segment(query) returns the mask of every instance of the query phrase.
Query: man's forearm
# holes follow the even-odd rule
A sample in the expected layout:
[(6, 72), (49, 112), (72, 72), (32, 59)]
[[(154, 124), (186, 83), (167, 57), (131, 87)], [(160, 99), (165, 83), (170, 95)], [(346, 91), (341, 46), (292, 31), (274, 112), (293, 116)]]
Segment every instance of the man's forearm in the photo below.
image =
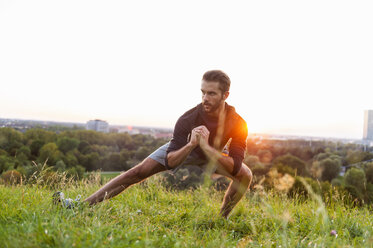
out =
[(170, 152), (167, 156), (168, 166), (171, 168), (173, 168), (181, 164), (187, 157), (196, 146), (190, 143), (188, 143), (183, 147), (176, 151), (174, 151)]
[(201, 148), (209, 160), (213, 160), (215, 163), (215, 161), (222, 165), (223, 167), (227, 169), (229, 173), (232, 173), (233, 172), (234, 162), (233, 158), (228, 156), (224, 156), (217, 150), (210, 146), (206, 144), (206, 145), (201, 146)]

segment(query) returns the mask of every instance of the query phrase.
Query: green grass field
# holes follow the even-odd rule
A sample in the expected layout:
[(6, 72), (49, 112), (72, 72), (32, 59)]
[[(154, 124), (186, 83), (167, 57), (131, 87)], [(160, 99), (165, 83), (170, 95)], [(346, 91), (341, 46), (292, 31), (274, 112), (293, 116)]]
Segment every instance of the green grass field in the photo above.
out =
[[(325, 207), (318, 197), (305, 201), (294, 199), (270, 192), (264, 193), (248, 193), (233, 211), (228, 221), (219, 217), (219, 210), (224, 194), (210, 187), (201, 187), (195, 190), (183, 191), (173, 191), (163, 188), (160, 177), (154, 177), (147, 181), (132, 187), (115, 198), (91, 207), (84, 204), (74, 209), (65, 209), (52, 205), (51, 196), (55, 190), (41, 184), (37, 185), (8, 186), (0, 185), (0, 247), (373, 247), (373, 215), (367, 207), (357, 208), (343, 205), (338, 197)], [(67, 197), (74, 198), (80, 193), (83, 199), (101, 186), (92, 179), (81, 182), (56, 185)], [(337, 235), (330, 235), (331, 230), (336, 230)]]
[[(120, 174), (120, 172), (100, 172), (101, 176), (103, 182), (106, 182)], [(85, 176), (88, 177), (89, 177), (90, 174), (93, 174), (91, 173), (86, 173)]]

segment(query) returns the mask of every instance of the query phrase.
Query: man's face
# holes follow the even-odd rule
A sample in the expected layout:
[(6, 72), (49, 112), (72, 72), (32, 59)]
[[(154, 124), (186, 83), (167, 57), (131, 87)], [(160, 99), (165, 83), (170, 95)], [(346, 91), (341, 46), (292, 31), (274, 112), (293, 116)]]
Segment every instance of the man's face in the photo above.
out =
[(229, 93), (228, 91), (224, 93), (220, 90), (219, 86), (219, 82), (209, 81), (204, 81), (203, 79), (201, 86), (202, 98), (202, 102), (203, 108), (206, 113), (212, 113), (214, 112), (223, 104)]

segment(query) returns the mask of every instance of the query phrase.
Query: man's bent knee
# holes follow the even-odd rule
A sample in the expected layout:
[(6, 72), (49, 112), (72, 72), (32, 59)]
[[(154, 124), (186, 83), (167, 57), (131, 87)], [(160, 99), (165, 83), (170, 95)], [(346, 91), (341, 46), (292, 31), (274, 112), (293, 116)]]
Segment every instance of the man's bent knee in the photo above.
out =
[(234, 179), (240, 181), (245, 181), (249, 186), (252, 180), (252, 173), (250, 169), (243, 163), (239, 171), (234, 177)]
[(166, 170), (166, 169), (163, 165), (156, 161), (150, 158), (146, 158), (140, 163), (131, 169), (130, 168), (131, 174), (132, 174), (140, 179), (144, 179), (159, 172)]

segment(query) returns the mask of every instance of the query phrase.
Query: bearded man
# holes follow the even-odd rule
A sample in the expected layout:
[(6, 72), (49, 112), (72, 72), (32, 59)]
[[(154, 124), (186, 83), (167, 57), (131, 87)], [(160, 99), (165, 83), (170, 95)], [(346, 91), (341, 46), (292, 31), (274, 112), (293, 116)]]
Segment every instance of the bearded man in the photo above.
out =
[[(117, 176), (92, 195), (84, 200), (90, 204), (95, 204), (104, 200), (115, 196), (130, 186), (140, 182), (149, 177), (157, 173), (167, 170), (173, 170), (183, 164), (191, 164), (201, 166), (210, 173), (215, 173), (230, 178), (231, 182), (226, 192), (221, 208), (221, 215), (226, 218), (233, 208), (240, 200), (247, 190), (252, 180), (252, 174), (250, 170), (246, 165), (242, 163), (246, 147), (247, 129), (246, 122), (236, 113), (234, 108), (225, 102), (229, 95), (230, 81), (228, 75), (219, 70), (212, 70), (206, 72), (203, 76), (201, 86), (202, 102), (182, 115), (176, 123), (171, 141), (165, 144), (159, 148), (137, 165), (122, 174)], [(229, 143), (229, 153), (224, 155), (221, 150), (225, 147)]]

